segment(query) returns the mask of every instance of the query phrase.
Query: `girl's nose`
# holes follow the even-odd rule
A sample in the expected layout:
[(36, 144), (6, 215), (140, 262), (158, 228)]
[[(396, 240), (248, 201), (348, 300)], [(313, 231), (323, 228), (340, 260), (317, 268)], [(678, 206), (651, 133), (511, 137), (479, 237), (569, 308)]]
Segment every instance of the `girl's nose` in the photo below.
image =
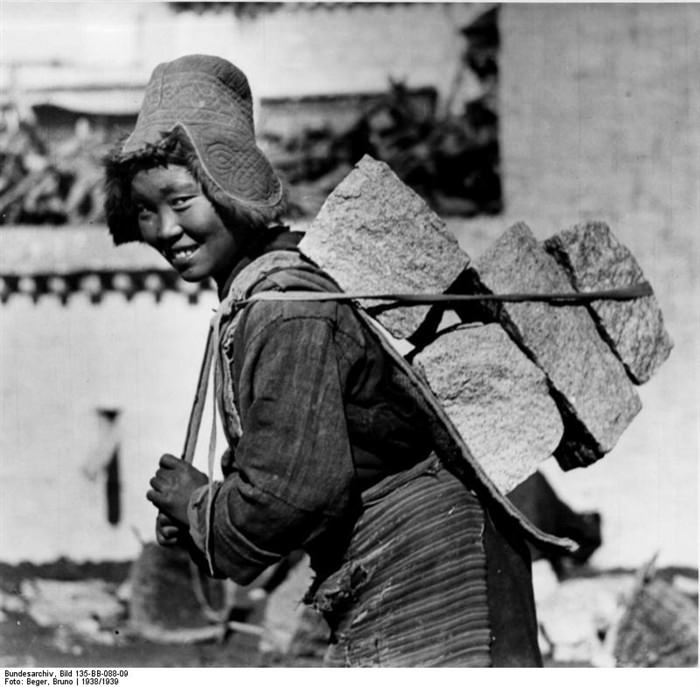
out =
[(158, 237), (162, 240), (168, 241), (179, 236), (182, 231), (177, 214), (169, 207), (160, 208), (159, 215)]

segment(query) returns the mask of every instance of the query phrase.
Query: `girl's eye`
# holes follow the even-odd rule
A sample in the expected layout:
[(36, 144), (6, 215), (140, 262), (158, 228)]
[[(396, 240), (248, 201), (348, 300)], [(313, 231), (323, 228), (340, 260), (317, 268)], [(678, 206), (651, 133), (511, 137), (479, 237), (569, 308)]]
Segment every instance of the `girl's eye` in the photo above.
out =
[(194, 196), (188, 195), (186, 196), (179, 196), (174, 198), (170, 200), (171, 207), (175, 210), (183, 210), (188, 208)]

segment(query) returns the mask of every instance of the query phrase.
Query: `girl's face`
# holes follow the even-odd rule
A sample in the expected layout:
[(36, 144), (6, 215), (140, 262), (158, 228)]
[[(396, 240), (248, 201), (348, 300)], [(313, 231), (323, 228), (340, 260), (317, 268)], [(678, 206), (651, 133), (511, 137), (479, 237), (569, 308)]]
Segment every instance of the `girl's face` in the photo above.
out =
[(184, 166), (169, 165), (140, 171), (134, 177), (131, 184), (132, 199), (137, 208), (139, 228), (144, 241), (159, 251), (186, 281), (198, 281), (212, 277), (221, 288), (233, 268), (243, 255), (244, 232), (235, 228), (227, 228), (202, 190), (200, 185)]

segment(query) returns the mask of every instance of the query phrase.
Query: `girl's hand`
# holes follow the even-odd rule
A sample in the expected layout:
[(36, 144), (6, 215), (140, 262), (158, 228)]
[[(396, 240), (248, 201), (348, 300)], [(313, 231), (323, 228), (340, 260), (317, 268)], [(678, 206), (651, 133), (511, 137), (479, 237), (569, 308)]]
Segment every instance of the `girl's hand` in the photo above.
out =
[(151, 502), (176, 525), (188, 527), (187, 509), (190, 496), (194, 490), (208, 483), (207, 476), (184, 461), (169, 454), (165, 454), (160, 458), (158, 471), (150, 481), (151, 490), (147, 491), (147, 499)]
[(180, 544), (186, 531), (183, 527), (178, 524), (168, 516), (161, 512), (159, 512), (156, 519), (156, 541), (162, 546), (172, 547)]

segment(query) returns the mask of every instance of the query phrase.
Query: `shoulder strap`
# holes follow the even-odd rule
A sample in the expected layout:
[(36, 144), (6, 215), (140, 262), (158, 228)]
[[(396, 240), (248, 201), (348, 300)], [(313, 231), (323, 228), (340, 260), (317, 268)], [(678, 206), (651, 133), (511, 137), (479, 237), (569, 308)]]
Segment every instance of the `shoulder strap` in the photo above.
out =
[(205, 403), (207, 390), (216, 348), (218, 344), (218, 328), (222, 319), (228, 317), (252, 295), (257, 285), (269, 277), (284, 290), (285, 283), (279, 275), (285, 270), (293, 269), (311, 271), (317, 274), (323, 274), (295, 250), (275, 250), (264, 254), (252, 262), (241, 271), (232, 282), (227, 295), (220, 303), (209, 329), (195, 393), (187, 427), (182, 457), (187, 462), (192, 463), (200, 429)]

